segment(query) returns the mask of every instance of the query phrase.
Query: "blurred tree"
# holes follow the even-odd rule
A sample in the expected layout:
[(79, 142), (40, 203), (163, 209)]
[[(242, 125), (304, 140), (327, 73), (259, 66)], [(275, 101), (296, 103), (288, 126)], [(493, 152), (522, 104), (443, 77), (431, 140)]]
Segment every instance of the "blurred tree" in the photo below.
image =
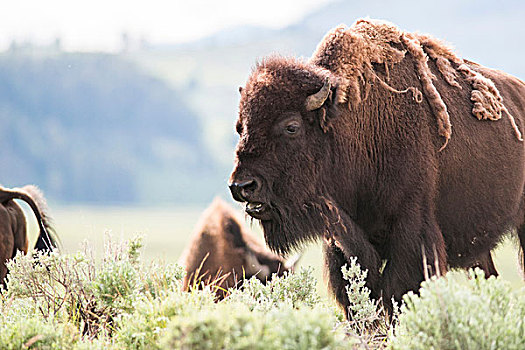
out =
[[(212, 159), (206, 153), (202, 145), (203, 133), (198, 119), (188, 108), (178, 92), (140, 70), (133, 64), (119, 56), (102, 54), (67, 54), (63, 53), (43, 54), (8, 52), (0, 56), (0, 161), (2, 168), (0, 182), (10, 187), (32, 182), (40, 185), (51, 198), (64, 201), (118, 203), (135, 203), (162, 197), (164, 201), (182, 203), (208, 201), (214, 193), (212, 178), (216, 168)], [(194, 188), (188, 185), (188, 179), (200, 184)], [(161, 183), (150, 184), (152, 177)]]

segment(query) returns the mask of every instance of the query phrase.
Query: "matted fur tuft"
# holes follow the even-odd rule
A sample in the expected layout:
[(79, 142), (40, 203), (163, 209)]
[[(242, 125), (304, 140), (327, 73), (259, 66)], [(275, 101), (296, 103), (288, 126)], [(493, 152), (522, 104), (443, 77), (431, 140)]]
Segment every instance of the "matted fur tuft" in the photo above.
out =
[(429, 57), (436, 62), (436, 66), (447, 83), (455, 88), (462, 89), (457, 79), (465, 79), (472, 87), (471, 99), (474, 103), (472, 114), (480, 120), (499, 120), (504, 110), (507, 114), (518, 139), (522, 141), (522, 136), (513, 117), (504, 106), (502, 97), (492, 81), (473, 69), (462, 59), (455, 55), (449, 47), (440, 41), (427, 35), (405, 32), (389, 22), (369, 19), (359, 19), (350, 27), (340, 25), (328, 33), (318, 46), (311, 60), (312, 64), (328, 69), (341, 79), (337, 102), (345, 104), (352, 109), (357, 107), (366, 97), (371, 85), (377, 82), (389, 91), (396, 93), (411, 93), (416, 102), (421, 102), (421, 93), (417, 86), (408, 86), (403, 90), (397, 90), (381, 79), (374, 71), (374, 64), (384, 65), (386, 73), (394, 65), (402, 61), (408, 53), (415, 59), (417, 72), (419, 76), (423, 93), (427, 99), (437, 120), (439, 135), (446, 139), (442, 149), (447, 145), (452, 133), (452, 126), (447, 107), (433, 82), (436, 78), (432, 73), (427, 62)]
[[(459, 88), (461, 88), (456, 80), (459, 72), (468, 83), (472, 86), (471, 99), (474, 104), (472, 111), (473, 115), (479, 120), (490, 120), (495, 121), (501, 119), (502, 112), (506, 112), (517, 137), (521, 141), (523, 141), (522, 135), (513, 117), (505, 106), (499, 91), (492, 81), (470, 67), (469, 63), (455, 55), (453, 51), (442, 42), (437, 39), (427, 35), (417, 35), (425, 52), (435, 61), (440, 72), (449, 85)], [(456, 70), (452, 65), (456, 65)]]
[(441, 147), (441, 151), (447, 144), (452, 134), (450, 118), (447, 108), (432, 80), (437, 78), (432, 73), (428, 65), (428, 57), (424, 51), (417, 37), (408, 33), (402, 35), (401, 40), (407, 48), (410, 53), (416, 60), (416, 66), (424, 93), (428, 100), (432, 110), (437, 119), (439, 131), (439, 135), (445, 137), (445, 144)]

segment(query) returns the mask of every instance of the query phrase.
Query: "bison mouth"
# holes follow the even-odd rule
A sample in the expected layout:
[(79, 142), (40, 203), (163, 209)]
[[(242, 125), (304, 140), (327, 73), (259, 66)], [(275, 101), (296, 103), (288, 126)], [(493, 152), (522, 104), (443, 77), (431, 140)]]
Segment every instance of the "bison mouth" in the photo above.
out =
[(269, 220), (270, 218), (270, 214), (269, 205), (265, 203), (259, 202), (247, 202), (245, 210), (247, 214), (256, 219), (263, 220)]

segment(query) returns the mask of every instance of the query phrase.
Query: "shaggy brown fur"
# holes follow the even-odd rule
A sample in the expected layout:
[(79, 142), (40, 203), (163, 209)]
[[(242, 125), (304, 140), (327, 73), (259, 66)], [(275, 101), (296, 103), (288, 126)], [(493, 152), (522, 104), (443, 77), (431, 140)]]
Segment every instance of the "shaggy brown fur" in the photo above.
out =
[[(242, 90), (237, 130), (240, 135), (230, 187), (235, 200), (248, 202), (247, 212), (261, 222), (267, 243), (274, 251), (285, 253), (309, 241), (324, 237), (325, 257), (331, 289), (342, 306), (348, 306), (340, 267), (352, 256), (357, 256), (361, 265), (368, 270), (368, 285), (374, 298), (382, 297), (387, 306), (393, 295), (398, 301), (405, 292), (418, 289), (426, 270), (431, 274), (444, 273), (450, 267), (480, 266), (489, 274), (497, 274), (489, 253), (510, 229), (517, 228), (521, 246), (525, 247), (524, 147), (519, 130), (523, 130), (525, 115), (525, 84), (516, 78), (456, 57), (451, 50), (437, 40), (427, 36), (404, 32), (389, 23), (360, 19), (351, 28), (339, 27), (328, 33), (308, 63), (291, 58), (271, 57), (258, 64)], [(317, 110), (306, 110), (305, 100), (322, 89), (328, 79), (332, 91)], [(501, 118), (502, 111), (508, 114), (508, 119)]]
[(290, 268), (284, 260), (271, 252), (242, 224), (234, 210), (222, 200), (216, 198), (208, 209), (202, 214), (200, 221), (193, 233), (191, 240), (180, 260), (181, 264), (186, 268), (183, 290), (188, 290), (190, 286), (204, 282), (204, 284), (213, 284), (219, 298), (223, 298), (227, 289), (236, 286), (245, 278), (255, 276), (264, 283), (275, 273), (281, 275)]
[(44, 198), (40, 190), (36, 186), (29, 185), (19, 189), (8, 189), (0, 186), (0, 280), (4, 286), (7, 273), (6, 261), (14, 257), (17, 251), (28, 252), (28, 244), (26, 224), (26, 220), (23, 212), (19, 205), (12, 200), (17, 199), (25, 201), (32, 209), (36, 217), (40, 230), (39, 236), (35, 245), (36, 250), (48, 251), (57, 248), (57, 243), (50, 223), (50, 219), (47, 213), (47, 206)]
[[(450, 118), (445, 104), (432, 81), (438, 78), (430, 70), (428, 63), (428, 56), (435, 60), (439, 71), (450, 85), (461, 88), (456, 79), (457, 74), (452, 66), (452, 62), (456, 65), (457, 69), (472, 86), (471, 100), (475, 102), (472, 111), (478, 119), (497, 120), (501, 118), (501, 113), (506, 110), (499, 92), (492, 82), (468, 67), (463, 60), (457, 57), (446, 45), (431, 36), (404, 32), (388, 22), (360, 19), (350, 29), (343, 25), (328, 33), (319, 45), (312, 59), (312, 63), (327, 68), (338, 76), (343, 78), (340, 86), (341, 90), (338, 102), (347, 102), (350, 106), (361, 103), (361, 90), (359, 82), (363, 82), (367, 92), (375, 77), (382, 83), (373, 70), (373, 64), (384, 64), (388, 73), (388, 67), (401, 61), (408, 52), (414, 59), (416, 68), (422, 88), (436, 118), (438, 123), (439, 134), (446, 138), (442, 150), (447, 144), (452, 132)], [(514, 118), (507, 111), (518, 138), (522, 140), (521, 133), (514, 122)], [(416, 86), (406, 87), (417, 90)], [(409, 92), (405, 89), (397, 92)]]

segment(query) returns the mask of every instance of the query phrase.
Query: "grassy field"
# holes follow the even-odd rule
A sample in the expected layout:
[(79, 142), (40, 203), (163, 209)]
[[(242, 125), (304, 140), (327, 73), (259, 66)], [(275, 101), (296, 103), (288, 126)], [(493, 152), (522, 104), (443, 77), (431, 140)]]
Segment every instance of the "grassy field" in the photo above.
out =
[[(143, 256), (147, 259), (157, 259), (167, 262), (176, 262), (188, 242), (189, 237), (204, 207), (184, 208), (152, 208), (69, 206), (67, 207), (53, 207), (52, 213), (57, 231), (60, 236), (65, 252), (73, 252), (81, 248), (83, 242), (88, 241), (94, 249), (97, 256), (101, 256), (104, 248), (104, 241), (108, 239), (114, 241), (127, 240), (140, 234), (144, 236), (145, 247)], [(511, 282), (514, 287), (524, 286), (518, 264), (518, 253), (515, 245), (508, 238), (495, 252), (495, 263), (501, 277)], [(313, 266), (318, 283), (319, 292), (326, 296), (326, 289), (322, 280), (322, 252), (319, 244), (308, 247), (300, 264)], [(35, 222), (30, 220), (31, 229), (30, 234), (31, 243), (36, 240), (36, 229)], [(262, 235), (258, 225), (254, 224), (253, 228), (258, 235)]]

